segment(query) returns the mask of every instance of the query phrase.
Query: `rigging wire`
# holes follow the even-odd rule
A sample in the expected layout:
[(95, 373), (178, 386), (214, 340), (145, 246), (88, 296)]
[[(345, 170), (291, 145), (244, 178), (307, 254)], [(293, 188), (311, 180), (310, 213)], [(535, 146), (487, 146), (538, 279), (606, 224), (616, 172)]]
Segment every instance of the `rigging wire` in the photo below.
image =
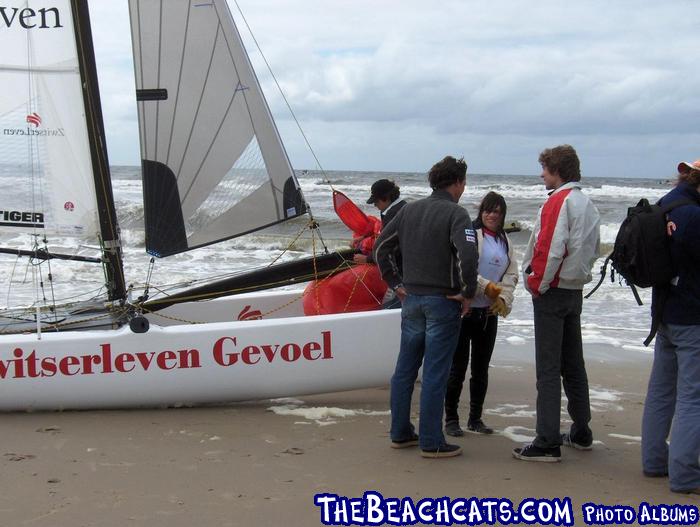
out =
[[(48, 273), (47, 278), (49, 282), (51, 297), (51, 308), (55, 313), (56, 307), (56, 301), (54, 288), (53, 281), (53, 277), (51, 263), (51, 259), (49, 258), (46, 263), (48, 269)], [(48, 243), (46, 238), (44, 235), (43, 241), (44, 245), (44, 249), (48, 255), (49, 252)]]
[[(334, 187), (313, 148), (282, 88), (277, 79), (250, 26), (237, 0), (233, 0), (248, 31), (270, 74), (303, 139), (315, 161), (317, 166), (321, 172), (323, 180), (330, 186), (331, 190), (335, 192)], [(323, 237), (319, 224), (315, 220), (307, 202), (307, 211), (312, 221), (312, 229), (318, 230), (319, 239), (324, 249), (325, 255), (329, 252)]]
[(155, 265), (155, 258), (151, 257), (149, 261), (149, 265), (143, 292), (137, 300), (139, 304), (146, 301), (149, 297), (149, 291), (152, 275)]
[(320, 162), (307, 137), (304, 131), (280, 85), (271, 67), (258, 42), (237, 0), (233, 0), (256, 46), (283, 99), (301, 134), (306, 144), (325, 180), (328, 183), (332, 190), (334, 190), (333, 186)]
[(10, 297), (12, 288), (13, 280), (18, 261), (19, 261), (20, 257), (18, 254), (14, 262), (10, 276), (8, 284), (8, 288), (7, 292), (6, 303), (9, 307), (10, 301)]
[[(29, 175), (30, 192), (31, 206), (33, 211), (37, 211), (37, 197), (41, 203), (41, 210), (44, 210), (42, 180), (40, 171), (37, 175), (37, 167), (35, 165), (38, 160), (39, 141), (38, 137), (30, 135), (27, 141), (27, 160)], [(34, 81), (32, 70), (32, 47), (31, 32), (27, 32), (26, 48), (27, 94), (26, 120), (29, 125), (29, 116), (35, 113), (36, 109)], [(40, 268), (33, 267), (32, 272), (35, 302), (40, 303), (40, 293), (43, 295), (45, 304), (45, 294), (38, 289), (42, 281), (35, 276), (40, 272)], [(39, 234), (36, 226), (32, 226), (31, 236), (33, 237), (33, 248), (35, 252), (38, 247), (37, 238)], [(37, 266), (30, 257), (29, 263), (33, 266)], [(38, 126), (35, 121), (35, 126)]]

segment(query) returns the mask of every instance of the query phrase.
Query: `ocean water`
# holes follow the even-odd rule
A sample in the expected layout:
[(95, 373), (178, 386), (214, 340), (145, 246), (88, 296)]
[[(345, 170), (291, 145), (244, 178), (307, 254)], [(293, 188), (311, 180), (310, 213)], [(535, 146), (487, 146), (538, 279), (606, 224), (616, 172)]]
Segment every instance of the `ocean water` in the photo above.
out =
[[(150, 281), (151, 291), (167, 291), (206, 277), (222, 276), (268, 265), (276, 258), (285, 261), (310, 254), (314, 248), (321, 250), (322, 242), (305, 228), (310, 219), (303, 217), (253, 234), (167, 258), (154, 260)], [(0, 254), (0, 307), (65, 300), (86, 299), (101, 292), (103, 277), (101, 267), (97, 264), (54, 261), (36, 266), (26, 258)], [(352, 234), (338, 219), (333, 209), (331, 193), (333, 188), (344, 193), (356, 202), (366, 213), (379, 215), (374, 207), (365, 203), (371, 183), (380, 178), (393, 179), (401, 188), (402, 198), (412, 200), (427, 196), (429, 192), (425, 173), (386, 173), (339, 171), (296, 171), (325, 244), (330, 249), (348, 247)], [(648, 329), (650, 291), (640, 291), (645, 306), (637, 306), (629, 288), (608, 278), (592, 298), (584, 301), (582, 320), (584, 340), (638, 353), (651, 353), (641, 345)], [(480, 199), (491, 189), (503, 195), (508, 203), (507, 222), (517, 222), (523, 230), (510, 235), (517, 256), (520, 261), (538, 210), (548, 195), (538, 176), (490, 175), (469, 174), (465, 193), (460, 202), (474, 218)], [(113, 186), (123, 241), (126, 279), (138, 292), (149, 276), (150, 257), (145, 253), (140, 173), (139, 167), (112, 167)], [(657, 200), (672, 187), (670, 181), (622, 178), (584, 179), (584, 192), (590, 196), (601, 213), (602, 256), (608, 254), (626, 210), (641, 198)], [(526, 344), (533, 339), (531, 302), (528, 294), (519, 283), (512, 314), (500, 323), (499, 338), (515, 347)], [(67, 238), (49, 239), (51, 251), (98, 257), (96, 244)], [(0, 234), (0, 247), (31, 248), (31, 237)], [(602, 257), (596, 265), (593, 282), (584, 291), (590, 290), (597, 279)]]

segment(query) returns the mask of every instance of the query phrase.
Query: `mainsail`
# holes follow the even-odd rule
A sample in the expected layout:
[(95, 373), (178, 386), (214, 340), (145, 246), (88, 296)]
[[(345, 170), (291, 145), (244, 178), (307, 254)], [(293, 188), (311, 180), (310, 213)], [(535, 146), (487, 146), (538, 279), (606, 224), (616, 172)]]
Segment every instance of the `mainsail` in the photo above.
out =
[[(0, 66), (0, 128), (2, 135), (0, 143), (0, 228), (37, 235), (57, 234), (100, 241), (101, 246), (109, 300), (122, 300), (126, 296), (116, 215), (111, 186), (87, 2), (83, 0), (16, 0), (0, 6), (0, 46), (3, 50)], [(57, 256), (34, 250), (17, 252), (42, 259)]]
[(141, 143), (147, 252), (157, 256), (166, 256), (248, 233), (306, 213), (306, 205), (258, 82), (225, 0), (202, 1), (180, 0), (129, 0)]
[(69, 0), (3, 2), (0, 24), (0, 46), (3, 51), (0, 60), (0, 123), (0, 178), (3, 190), (0, 199), (0, 229), (21, 232), (70, 235), (96, 239), (99, 232), (92, 163), (86, 125), (77, 49)]

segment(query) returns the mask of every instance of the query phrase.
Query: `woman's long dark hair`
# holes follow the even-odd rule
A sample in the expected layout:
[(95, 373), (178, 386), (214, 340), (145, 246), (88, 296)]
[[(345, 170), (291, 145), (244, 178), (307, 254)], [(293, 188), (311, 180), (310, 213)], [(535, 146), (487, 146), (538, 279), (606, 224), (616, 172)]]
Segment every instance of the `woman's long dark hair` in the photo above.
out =
[(483, 228), (482, 217), (483, 212), (491, 212), (498, 209), (502, 214), (500, 222), (496, 233), (497, 237), (503, 240), (507, 245), (507, 240), (504, 229), (505, 219), (507, 212), (507, 207), (506, 202), (503, 196), (493, 191), (490, 191), (485, 195), (480, 204), (476, 220), (473, 223), (475, 228)]

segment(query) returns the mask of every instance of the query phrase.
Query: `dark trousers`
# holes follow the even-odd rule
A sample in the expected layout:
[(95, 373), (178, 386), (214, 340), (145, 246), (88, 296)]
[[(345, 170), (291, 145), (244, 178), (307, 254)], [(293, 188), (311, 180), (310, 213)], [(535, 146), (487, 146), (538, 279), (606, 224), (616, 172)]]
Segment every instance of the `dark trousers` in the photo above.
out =
[(474, 308), (470, 314), (462, 319), (459, 338), (447, 384), (447, 388), (445, 400), (445, 422), (459, 422), (458, 411), (458, 406), (465, 378), (471, 352), (470, 405), (469, 420), (475, 420), (481, 418), (485, 398), (488, 386), (488, 370), (495, 343), (498, 321), (495, 315), (488, 316), (486, 308)]
[(551, 288), (541, 296), (533, 298), (536, 358), (537, 394), (537, 414), (535, 446), (542, 448), (551, 448), (561, 444), (560, 431), (561, 393), (562, 381), (568, 401), (567, 410), (573, 422), (570, 431), (571, 437), (574, 441), (586, 444), (592, 440), (592, 433), (588, 425), (591, 418), (588, 380), (583, 356), (580, 317), (582, 305), (582, 290)]

